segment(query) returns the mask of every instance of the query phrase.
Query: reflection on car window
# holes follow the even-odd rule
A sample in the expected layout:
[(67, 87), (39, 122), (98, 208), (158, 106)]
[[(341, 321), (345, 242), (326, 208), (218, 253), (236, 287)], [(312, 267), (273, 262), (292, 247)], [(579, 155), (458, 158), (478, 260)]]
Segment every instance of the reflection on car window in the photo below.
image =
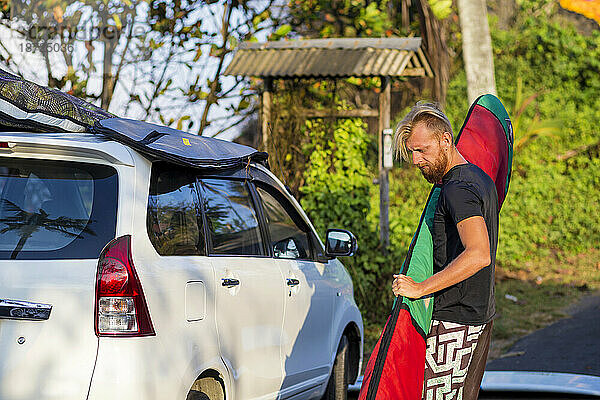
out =
[(212, 254), (239, 255), (263, 255), (262, 241), (257, 218), (246, 182), (214, 179), (204, 179), (200, 181), (202, 202), (212, 240)]
[(265, 216), (270, 234), (273, 251), (276, 258), (305, 259), (310, 257), (309, 246), (309, 241), (306, 232), (299, 228), (281, 203), (266, 191), (261, 188), (256, 189), (262, 201)]
[(147, 230), (151, 241), (157, 251), (161, 255), (204, 255), (205, 244), (198, 204), (198, 199), (194, 176), (181, 170), (171, 168), (161, 171), (157, 167), (153, 173), (148, 203), (147, 224)]
[(111, 168), (99, 165), (42, 160), (6, 159), (0, 161), (0, 258), (25, 258), (54, 259), (58, 257), (65, 258), (96, 258), (103, 246), (114, 234), (116, 207), (116, 171)]

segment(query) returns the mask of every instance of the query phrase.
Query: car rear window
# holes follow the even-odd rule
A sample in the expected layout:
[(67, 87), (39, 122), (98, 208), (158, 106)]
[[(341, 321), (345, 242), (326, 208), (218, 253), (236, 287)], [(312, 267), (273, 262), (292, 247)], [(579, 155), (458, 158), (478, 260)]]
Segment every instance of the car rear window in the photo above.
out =
[(104, 165), (57, 161), (11, 158), (0, 157), (0, 259), (82, 259), (97, 258), (105, 245), (115, 236), (118, 186), (117, 173), (115, 169)]

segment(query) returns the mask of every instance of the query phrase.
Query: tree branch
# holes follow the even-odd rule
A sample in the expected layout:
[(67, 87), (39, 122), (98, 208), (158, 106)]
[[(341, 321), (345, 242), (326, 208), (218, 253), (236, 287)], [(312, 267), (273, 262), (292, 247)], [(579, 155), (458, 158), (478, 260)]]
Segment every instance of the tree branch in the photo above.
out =
[(557, 156), (557, 160), (559, 161), (563, 161), (568, 160), (581, 154), (591, 149), (600, 147), (600, 141), (597, 142), (593, 144), (581, 146), (575, 149), (570, 150), (563, 154)]
[(205, 107), (202, 114), (200, 125), (198, 132), (201, 136), (203, 131), (208, 124), (208, 114), (211, 107), (217, 100), (217, 96), (218, 86), (225, 57), (227, 53), (227, 43), (230, 35), (229, 28), (229, 24), (233, 8), (232, 1), (226, 4), (223, 16), (221, 32), (223, 40), (222, 51), (219, 57), (219, 61), (215, 75), (210, 85), (210, 91), (206, 101)]
[(164, 62), (163, 71), (162, 69), (161, 75), (158, 81), (155, 86), (154, 91), (145, 110), (145, 115), (144, 120), (148, 118), (154, 101), (156, 98), (159, 92), (167, 70), (170, 64), (170, 59), (172, 58), (173, 54), (172, 50), (174, 46), (173, 40), (171, 41), (169, 50), (169, 54)]

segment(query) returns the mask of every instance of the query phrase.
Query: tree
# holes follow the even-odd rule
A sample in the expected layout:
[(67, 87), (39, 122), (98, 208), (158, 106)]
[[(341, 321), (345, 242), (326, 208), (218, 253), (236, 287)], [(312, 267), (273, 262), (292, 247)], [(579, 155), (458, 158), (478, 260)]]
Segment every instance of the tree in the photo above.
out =
[[(13, 44), (11, 48), (3, 44), (3, 60), (5, 65), (19, 74), (38, 80), (45, 80), (49, 87), (65, 90), (76, 96), (91, 100), (100, 100), (100, 104), (104, 109), (108, 109), (117, 83), (126, 64), (136, 61), (130, 56), (133, 44), (135, 22), (139, 19), (140, 7), (144, 1), (136, 0), (120, 2), (95, 2), (84, 0), (73, 3), (58, 0), (49, 3), (42, 0), (34, 0), (29, 2), (12, 2), (10, 12), (12, 19), (2, 21), (2, 25), (10, 34)], [(100, 81), (100, 90), (88, 91), (88, 85), (95, 75)]]
[(169, 125), (176, 121), (178, 127), (204, 134), (209, 130), (212, 135), (221, 133), (243, 122), (256, 111), (255, 88), (248, 80), (241, 77), (224, 77), (223, 73), (238, 43), (250, 40), (256, 40), (259, 35), (275, 40), (287, 35), (291, 28), (280, 24), (280, 14), (284, 11), (283, 4), (275, 0), (261, 1), (194, 1), (189, 3), (164, 0), (150, 0), (151, 15), (150, 26), (159, 33), (153, 42), (157, 48), (171, 48), (172, 39), (177, 40), (177, 64), (161, 66), (161, 77), (167, 83), (156, 95), (163, 95), (163, 101), (153, 101), (151, 105), (144, 104), (145, 115), (156, 114), (161, 121)]
[(448, 37), (448, 23), (447, 18), (452, 12), (452, 2), (441, 0), (417, 0), (417, 7), (420, 23), (420, 30), (434, 75), (432, 91), (432, 97), (444, 107), (446, 100), (447, 87), (450, 77), (450, 70), (451, 62), (447, 43)]
[(486, 4), (485, 0), (457, 0), (458, 5), (462, 36), (463, 55), (467, 80), (467, 90), (470, 104), (480, 95), (488, 93), (496, 95), (496, 90), (491, 40), (487, 16)]
[(434, 79), (416, 87), (412, 84), (405, 87), (415, 97), (421, 97), (425, 91), (430, 90), (432, 98), (444, 105), (451, 64), (447, 42), (449, 31), (448, 17), (452, 14), (452, 0), (390, 0), (374, 1), (360, 0), (356, 1), (314, 0), (301, 1), (290, 2), (290, 23), (294, 28), (294, 32), (304, 37), (379, 37), (402, 36), (422, 36), (423, 45), (434, 73)]
[(219, 1), (179, 0), (109, 0), (101, 2), (82, 0), (71, 2), (64, 0), (32, 0), (21, 4), (14, 2), (9, 12), (14, 18), (0, 22), (13, 39), (0, 45), (0, 62), (22, 76), (94, 102), (103, 108), (119, 115), (171, 125), (200, 134), (218, 134), (238, 124), (254, 111), (254, 88), (241, 78), (223, 78), (223, 72), (237, 43), (246, 40), (256, 40), (256, 34), (278, 38), (286, 35), (290, 29), (278, 25), (278, 13), (284, 9), (276, 0), (258, 1), (224, 0)]

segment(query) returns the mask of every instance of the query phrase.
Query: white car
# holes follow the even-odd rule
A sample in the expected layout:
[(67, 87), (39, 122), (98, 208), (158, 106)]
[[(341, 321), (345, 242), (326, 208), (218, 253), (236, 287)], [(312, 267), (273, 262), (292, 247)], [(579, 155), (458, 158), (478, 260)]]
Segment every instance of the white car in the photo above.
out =
[(362, 318), (354, 300), (351, 278), (336, 256), (352, 254), (356, 246), (354, 237), (345, 230), (329, 230), (326, 251), (303, 210), (266, 166), (251, 161), (242, 168), (218, 169), (196, 169), (154, 160), (123, 144), (88, 133), (1, 133), (0, 138), (0, 400), (98, 399), (283, 399), (344, 398), (348, 383), (354, 382), (360, 370), (363, 332)]

